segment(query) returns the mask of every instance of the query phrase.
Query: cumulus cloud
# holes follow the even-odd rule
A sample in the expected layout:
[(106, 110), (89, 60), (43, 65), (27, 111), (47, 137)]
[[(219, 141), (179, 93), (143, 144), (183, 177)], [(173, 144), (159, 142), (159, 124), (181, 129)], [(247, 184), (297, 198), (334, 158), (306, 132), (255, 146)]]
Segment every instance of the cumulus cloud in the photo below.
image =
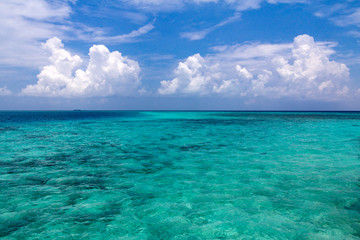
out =
[(3, 87), (1, 88), (0, 86), (0, 96), (7, 96), (11, 95), (11, 91), (7, 89), (6, 85), (5, 87)]
[[(161, 86), (158, 91), (161, 95), (178, 93), (183, 94), (195, 94), (204, 95), (214, 93), (231, 93), (238, 92), (240, 87), (240, 80), (242, 77), (234, 76), (231, 79), (231, 76), (221, 68), (219, 63), (215, 63), (207, 58), (203, 58), (199, 53), (189, 57), (184, 62), (180, 62), (175, 72), (176, 77), (174, 79), (166, 81), (161, 81)], [(237, 67), (241, 73), (240, 74), (245, 79), (251, 75), (245, 68), (241, 68), (238, 64)], [(245, 76), (243, 76), (245, 72)]]
[(348, 79), (349, 75), (349, 70), (345, 64), (338, 63), (334, 61), (330, 61), (328, 56), (334, 53), (334, 52), (331, 48), (319, 45), (316, 45), (313, 38), (306, 35), (302, 35), (295, 38), (292, 50), (292, 59), (286, 59), (282, 56), (278, 56), (273, 59), (274, 65), (277, 66), (276, 71), (280, 76), (284, 83), (286, 83), (288, 89), (296, 89), (303, 84), (302, 89), (306, 90), (307, 94), (311, 94), (315, 97), (317, 94), (321, 94), (342, 91), (341, 88), (347, 88), (344, 84), (344, 80)]
[(169, 81), (162, 81), (161, 84), (162, 87), (158, 90), (160, 94), (172, 94), (177, 92), (188, 93), (197, 93), (204, 94), (212, 92), (212, 88), (213, 86), (212, 82), (216, 79), (220, 77), (218, 67), (217, 65), (208, 65), (203, 57), (200, 56), (200, 54), (195, 54), (195, 55), (188, 57), (185, 62), (180, 62), (175, 72), (176, 76), (173, 80)]
[(203, 57), (198, 54), (188, 57), (184, 62), (180, 62), (174, 73), (175, 77), (171, 80), (162, 81), (159, 90), (159, 94), (198, 94), (203, 95), (213, 93), (253, 97), (260, 96), (272, 98), (291, 97), (313, 99), (332, 99), (341, 97), (349, 93), (348, 83), (349, 79), (349, 70), (345, 64), (330, 60), (330, 56), (334, 54), (334, 43), (324, 42), (315, 42), (313, 37), (306, 35), (298, 35), (291, 44), (262, 44), (258, 43), (246, 45), (222, 46), (215, 48), (217, 53)]
[(63, 48), (64, 47), (60, 39), (55, 37), (46, 41), (42, 46), (51, 53), (50, 61), (50, 65), (46, 65), (38, 75), (38, 82), (33, 85), (29, 85), (21, 91), (23, 95), (57, 97), (85, 97), (98, 96), (121, 95), (129, 95), (135, 92), (140, 85), (140, 69), (139, 64), (135, 61), (123, 56), (119, 51), (110, 52), (104, 45), (95, 45), (90, 48), (89, 53), (89, 62), (85, 70), (80, 69), (83, 60), (77, 55), (73, 55), (68, 51)]

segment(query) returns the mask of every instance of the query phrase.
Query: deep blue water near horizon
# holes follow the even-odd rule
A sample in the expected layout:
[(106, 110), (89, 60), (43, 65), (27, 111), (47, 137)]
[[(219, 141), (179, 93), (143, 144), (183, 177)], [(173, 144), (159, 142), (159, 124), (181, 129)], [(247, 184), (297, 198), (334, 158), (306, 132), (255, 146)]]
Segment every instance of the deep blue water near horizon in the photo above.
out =
[(13, 112), (0, 112), (0, 239), (360, 239), (360, 112), (207, 112), (71, 111), (17, 111)]

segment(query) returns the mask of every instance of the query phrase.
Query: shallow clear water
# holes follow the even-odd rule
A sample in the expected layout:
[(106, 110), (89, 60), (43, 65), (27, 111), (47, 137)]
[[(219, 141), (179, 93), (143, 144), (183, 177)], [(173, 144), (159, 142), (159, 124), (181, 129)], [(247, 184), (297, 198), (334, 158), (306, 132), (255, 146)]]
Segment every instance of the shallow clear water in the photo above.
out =
[(360, 239), (360, 113), (291, 113), (199, 112), (0, 112), (0, 238), (5, 239)]

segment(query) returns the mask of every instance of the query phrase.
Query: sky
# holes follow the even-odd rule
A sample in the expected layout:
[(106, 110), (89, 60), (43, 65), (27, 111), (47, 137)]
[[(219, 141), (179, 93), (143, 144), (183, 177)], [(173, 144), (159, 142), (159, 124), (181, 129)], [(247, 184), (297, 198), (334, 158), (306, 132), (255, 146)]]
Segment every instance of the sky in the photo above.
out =
[(103, 110), (360, 110), (360, 1), (354, 0), (331, 1), (325, 0), (110, 0), (0, 0), (0, 110), (70, 110), (74, 109)]

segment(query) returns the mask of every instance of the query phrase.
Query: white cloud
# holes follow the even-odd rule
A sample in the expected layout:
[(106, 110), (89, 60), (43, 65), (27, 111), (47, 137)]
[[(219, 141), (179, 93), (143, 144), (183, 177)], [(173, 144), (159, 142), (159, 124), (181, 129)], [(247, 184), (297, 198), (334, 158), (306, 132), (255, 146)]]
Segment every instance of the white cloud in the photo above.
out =
[(19, 66), (36, 66), (43, 63), (46, 58), (44, 52), (39, 47), (39, 40), (46, 39), (55, 35), (62, 36), (62, 31), (61, 26), (56, 24), (67, 18), (71, 14), (71, 9), (65, 4), (57, 4), (51, 5), (47, 2), (43, 0), (34, 0), (30, 1), (24, 0), (2, 0), (0, 3), (0, 20), (1, 24), (0, 29), (0, 63), (5, 64)]
[(307, 0), (174, 0), (170, 1), (166, 0), (121, 0), (119, 1), (124, 2), (136, 7), (141, 10), (153, 12), (165, 11), (169, 11), (180, 10), (185, 6), (191, 4), (217, 3), (224, 3), (237, 10), (238, 11), (242, 11), (250, 9), (256, 9), (260, 8), (263, 3), (275, 4), (284, 3), (304, 3), (309, 1)]
[(0, 87), (0, 96), (8, 96), (12, 94), (10, 90), (8, 90), (6, 86), (4, 87)]
[(329, 56), (335, 52), (330, 48), (322, 45), (318, 45), (315, 43), (313, 38), (307, 35), (302, 35), (295, 38), (294, 41), (292, 51), (292, 59), (285, 59), (283, 56), (279, 56), (273, 59), (274, 63), (277, 67), (276, 70), (288, 88), (295, 89), (301, 87), (308, 95), (312, 95), (314, 98), (317, 94), (321, 94), (335, 91), (343, 87), (344, 80), (348, 79), (349, 74), (349, 70), (345, 65), (329, 60)]
[(127, 3), (136, 7), (139, 9), (152, 12), (155, 11), (155, 12), (160, 11), (170, 11), (182, 8), (184, 4), (183, 0), (174, 0), (170, 1), (166, 0), (120, 0), (123, 2)]
[(279, 4), (284, 3), (288, 4), (301, 3), (305, 3), (309, 1), (307, 0), (224, 0), (224, 2), (235, 8), (235, 9), (239, 11), (243, 11), (251, 9), (257, 9), (261, 7), (261, 5), (266, 4), (264, 3), (273, 4)]
[(348, 27), (350, 26), (352, 27), (347, 29), (349, 29), (348, 34), (358, 39), (360, 36), (359, 30), (357, 30), (360, 26), (360, 7), (354, 7), (352, 3), (350, 3), (354, 1), (349, 1), (345, 2), (329, 5), (321, 6), (318, 11), (313, 14), (316, 16), (322, 18), (328, 18), (336, 25), (344, 27)]
[(238, 10), (238, 11), (242, 11), (250, 9), (257, 9), (261, 7), (261, 5), (266, 3), (271, 4), (279, 4), (284, 3), (288, 4), (301, 3), (305, 3), (309, 1), (307, 0), (224, 0), (225, 3), (229, 4)]
[(348, 34), (356, 38), (360, 38), (360, 31), (349, 31)]
[(202, 31), (189, 32), (185, 32), (180, 34), (181, 37), (183, 38), (187, 38), (187, 39), (192, 41), (196, 40), (200, 40), (206, 37), (206, 35), (210, 33), (212, 31), (211, 28), (207, 28), (209, 29), (200, 30)]
[(247, 79), (252, 79), (253, 77), (254, 76), (250, 73), (249, 72), (246, 68), (241, 67), (240, 65), (236, 65), (236, 69), (238, 72), (240, 74), (238, 75)]
[(347, 8), (347, 5), (343, 3), (338, 3), (333, 5), (327, 6), (321, 6), (314, 14), (315, 16), (323, 18), (324, 17), (328, 17), (332, 15), (337, 13), (342, 12)]
[(225, 0), (226, 3), (229, 4), (234, 7), (239, 11), (241, 11), (249, 9), (255, 9), (260, 8), (260, 6), (263, 1), (264, 0)]
[(356, 9), (351, 9), (351, 13), (349, 14), (345, 14), (334, 18), (335, 23), (341, 26), (354, 25), (355, 25), (358, 27), (360, 27), (360, 8), (354, 8)]
[(195, 93), (204, 94), (212, 92), (212, 82), (219, 77), (217, 65), (209, 65), (204, 61), (206, 60), (199, 55), (201, 54), (195, 54), (195, 55), (188, 57), (185, 62), (180, 62), (175, 72), (177, 77), (170, 81), (162, 81), (161, 84), (162, 87), (158, 90), (160, 94), (171, 94), (179, 92), (186, 93)]
[(154, 27), (155, 26), (151, 23), (150, 23), (146, 25), (141, 27), (138, 29), (133, 31), (128, 34), (126, 34), (115, 36), (96, 36), (92, 38), (91, 37), (92, 41), (99, 42), (99, 41), (115, 43), (121, 43), (132, 42), (136, 41), (138, 37), (146, 34), (151, 31)]
[(185, 32), (180, 34), (181, 37), (186, 38), (192, 41), (195, 40), (199, 40), (205, 38), (207, 34), (223, 26), (236, 21), (240, 19), (240, 15), (239, 14), (235, 14), (235, 15), (229, 18), (228, 18), (221, 22), (213, 26), (199, 31), (189, 32)]
[(255, 59), (255, 60), (264, 59), (274, 56), (276, 54), (284, 54), (289, 53), (293, 43), (285, 44), (268, 44), (253, 43), (249, 44), (238, 44), (232, 45), (218, 46), (211, 48), (218, 53), (214, 57), (219, 58), (229, 61), (231, 60), (248, 59), (248, 60)]
[(313, 99), (333, 99), (342, 97), (350, 92), (347, 86), (349, 78), (349, 70), (346, 65), (328, 59), (336, 52), (332, 49), (336, 44), (327, 42), (316, 42), (310, 35), (299, 35), (290, 44), (254, 44), (216, 47), (217, 53), (203, 57), (198, 54), (189, 57), (184, 62), (180, 62), (176, 70), (174, 79), (161, 82), (159, 94), (198, 94), (202, 95), (214, 93), (252, 97), (260, 96), (272, 98), (291, 97)]
[(47, 50), (51, 52), (51, 57), (49, 58), (50, 64), (44, 67), (38, 76), (38, 82), (34, 85), (29, 85), (20, 92), (24, 95), (58, 97), (85, 97), (98, 96), (121, 95), (130, 95), (134, 93), (140, 85), (140, 68), (137, 62), (126, 57), (117, 51), (111, 52), (103, 45), (95, 45), (90, 48), (89, 55), (90, 59), (85, 71), (79, 68), (83, 61), (78, 55), (73, 55), (68, 51), (64, 49), (60, 39), (55, 37), (48, 40), (43, 46)]

